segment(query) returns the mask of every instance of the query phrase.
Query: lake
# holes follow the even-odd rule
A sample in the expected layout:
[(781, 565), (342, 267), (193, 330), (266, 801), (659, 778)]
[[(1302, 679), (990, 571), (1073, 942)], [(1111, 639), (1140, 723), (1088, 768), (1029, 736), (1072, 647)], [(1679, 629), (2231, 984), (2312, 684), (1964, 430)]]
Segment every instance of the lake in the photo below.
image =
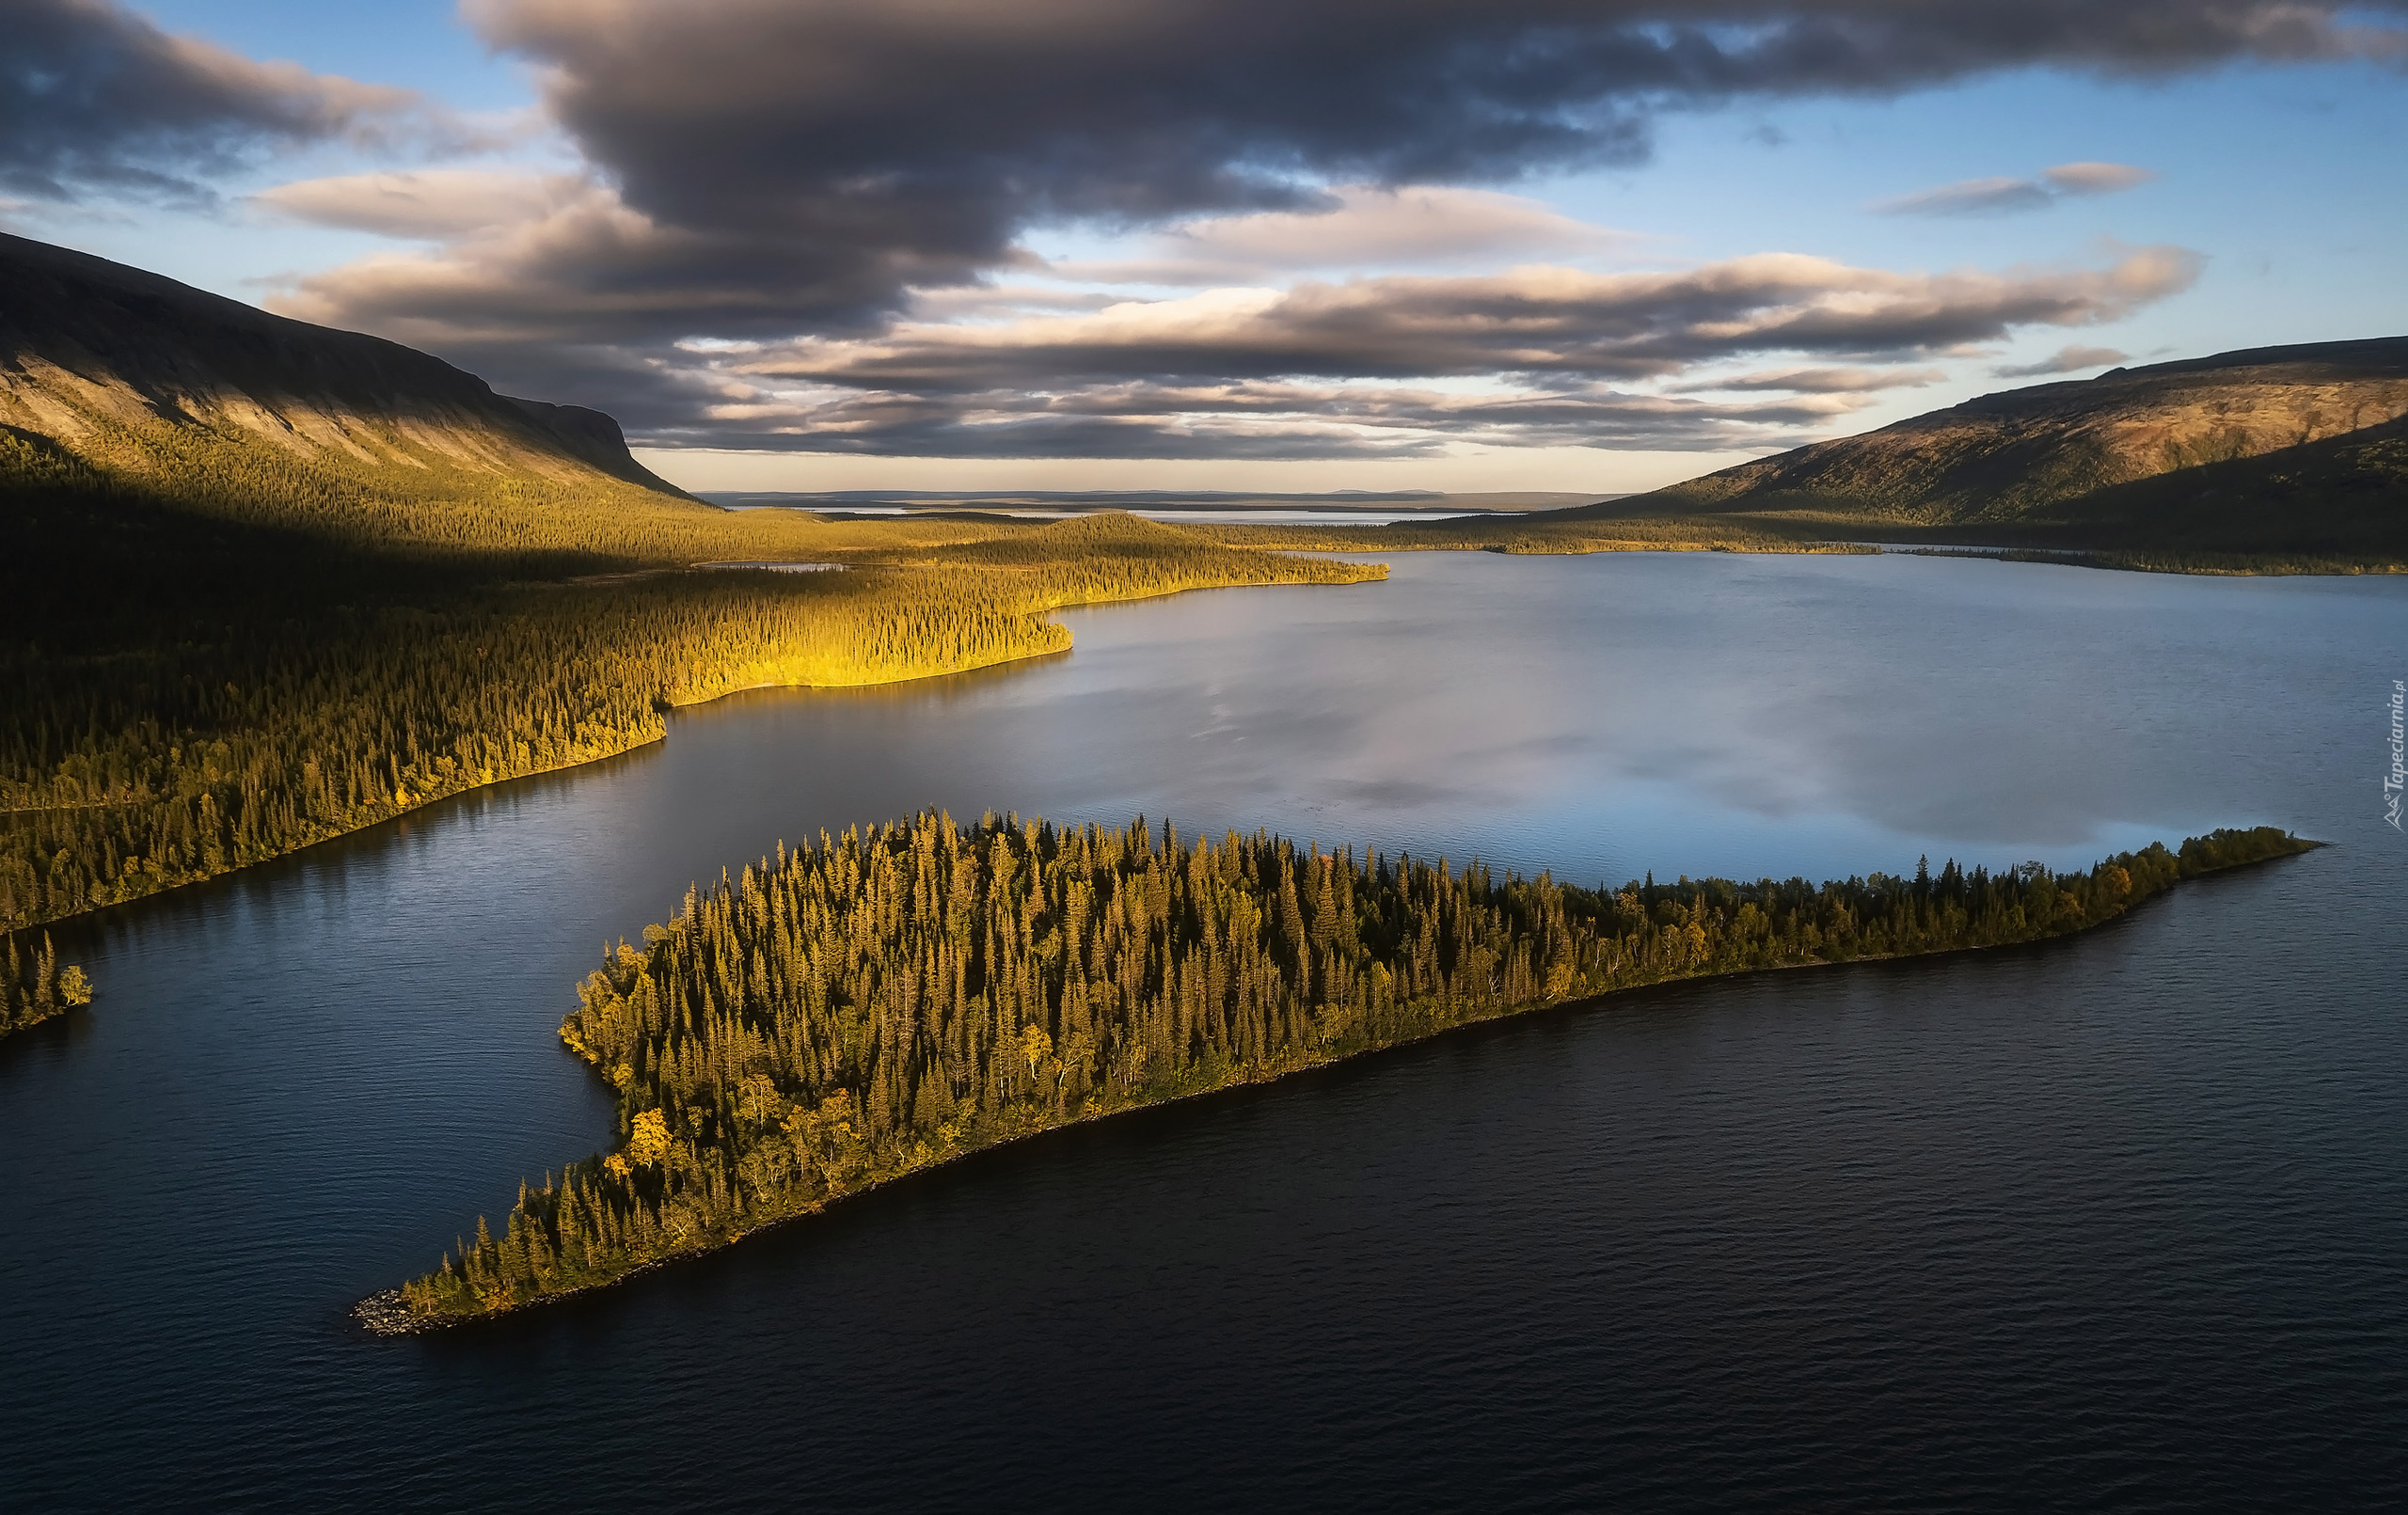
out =
[[(387, 827), (59, 930), (102, 990), (93, 1008), (0, 1045), (8, 1203), (0, 1211), (0, 1502), (13, 1507), (1590, 1509), (2396, 1507), (2408, 1491), (2407, 842), (2381, 821), (2390, 680), (2408, 675), (2408, 581), (2182, 578), (1924, 557), (1397, 555), (1386, 584), (1214, 592), (1070, 613), (1076, 650), (1044, 661), (876, 691), (758, 691), (679, 715), (653, 749), (445, 802)], [(1520, 1020), (989, 1153), (602, 1295), (420, 1339), (373, 1340), (345, 1315), (611, 1131), (606, 1090), (553, 1036), (603, 943), (670, 914), (688, 883), (796, 839), (925, 807), (1241, 828), (1617, 883), (1640, 874), (1827, 875), (2039, 858), (2060, 867), (2218, 825), (2280, 824), (2336, 846), (2183, 889), (2083, 938), (1998, 953), (1679, 986)]]

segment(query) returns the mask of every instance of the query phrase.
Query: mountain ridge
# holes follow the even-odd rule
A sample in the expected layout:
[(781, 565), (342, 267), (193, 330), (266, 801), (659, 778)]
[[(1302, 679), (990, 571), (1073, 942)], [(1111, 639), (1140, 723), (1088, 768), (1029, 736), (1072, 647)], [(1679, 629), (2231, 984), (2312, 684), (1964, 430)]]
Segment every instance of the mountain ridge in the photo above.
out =
[(166, 470), (163, 428), (201, 430), (241, 443), (263, 443), (294, 461), (363, 468), (445, 466), (494, 478), (531, 477), (568, 486), (609, 480), (683, 500), (691, 498), (635, 461), (615, 419), (598, 411), (500, 395), (473, 374), (401, 343), (277, 316), (152, 273), (51, 245), (0, 232), (0, 427), (55, 446), (110, 473), (154, 480)]
[(2248, 349), (1988, 394), (1856, 436), (1821, 442), (1705, 475), (1644, 495), (1563, 513), (1568, 519), (1805, 512), (1915, 526), (2006, 525), (2038, 517), (2079, 516), (2083, 497), (2194, 468), (2242, 462), (2370, 431), (2408, 416), (2408, 336)]

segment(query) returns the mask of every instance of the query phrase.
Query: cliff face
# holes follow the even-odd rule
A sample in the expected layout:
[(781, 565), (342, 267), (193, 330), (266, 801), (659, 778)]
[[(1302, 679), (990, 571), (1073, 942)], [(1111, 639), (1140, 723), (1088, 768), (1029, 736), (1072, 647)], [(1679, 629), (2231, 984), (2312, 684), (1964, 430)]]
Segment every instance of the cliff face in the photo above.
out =
[(615, 481), (676, 498), (686, 497), (631, 457), (616, 421), (599, 412), (499, 396), (482, 380), (423, 353), (381, 339), (289, 320), (123, 265), (29, 240), (0, 234), (0, 424), (122, 478), (157, 478), (172, 466), (182, 434), (208, 434), (213, 442), (264, 449), (280, 458), (346, 468), (440, 470), (454, 477), (535, 478), (559, 486)]
[(1594, 510), (1601, 513), (1643, 514), (1800, 511), (1925, 525), (2078, 518), (2083, 498), (2159, 477), (2315, 446), (2381, 427), (2408, 414), (2408, 337), (2243, 351), (2107, 373), (2089, 381), (2052, 384), (1994, 394), (1854, 437), (1810, 446)]

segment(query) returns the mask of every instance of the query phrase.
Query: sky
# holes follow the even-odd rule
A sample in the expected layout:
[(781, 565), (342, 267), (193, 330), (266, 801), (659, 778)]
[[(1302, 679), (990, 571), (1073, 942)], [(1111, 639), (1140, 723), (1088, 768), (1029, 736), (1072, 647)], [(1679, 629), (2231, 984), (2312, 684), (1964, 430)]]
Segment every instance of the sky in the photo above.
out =
[(428, 349), (513, 393), (609, 410), (653, 467), (689, 489), (1640, 490), (2005, 388), (2242, 347), (2408, 334), (2408, 6), (2257, 0), (388, 0), (371, 8), (270, 0), (0, 0), (0, 228), (140, 266), (282, 313)]

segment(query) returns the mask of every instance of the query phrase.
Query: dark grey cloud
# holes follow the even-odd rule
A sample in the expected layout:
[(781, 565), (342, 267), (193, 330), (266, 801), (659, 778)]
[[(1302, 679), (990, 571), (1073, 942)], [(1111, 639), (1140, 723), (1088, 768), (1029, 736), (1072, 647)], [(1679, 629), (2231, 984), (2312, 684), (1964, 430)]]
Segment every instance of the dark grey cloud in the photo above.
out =
[(2180, 248), (2135, 248), (2107, 269), (1905, 275), (1791, 254), (1757, 255), (1671, 273), (1596, 274), (1563, 268), (1530, 268), (1481, 276), (1401, 276), (1295, 286), (1283, 292), (1232, 291), (990, 326), (904, 326), (875, 339), (802, 341), (735, 365), (744, 374), (849, 387), (932, 393), (1122, 381), (1311, 376), (1399, 379), (1513, 374), (1628, 381), (1664, 377), (1704, 362), (1771, 352), (1889, 359), (1991, 341), (2030, 324), (2078, 326), (2112, 320), (2192, 284), (2199, 260)]
[(1017, 259), (1016, 241), (1031, 226), (1076, 219), (1132, 227), (1244, 211), (1329, 207), (1328, 184), (1505, 183), (1535, 171), (1642, 160), (1658, 113), (1744, 97), (1892, 93), (2019, 66), (2151, 76), (2242, 58), (2286, 60), (2401, 55), (2400, 31), (2348, 24), (2344, 13), (2398, 13), (2408, 0), (2346, 7), (2330, 0), (468, 0), (464, 12), (492, 44), (539, 66), (547, 107), (646, 231), (584, 244), (566, 238), (482, 260), (438, 302), (467, 339), (511, 323), (622, 341), (868, 330), (907, 308), (910, 289), (967, 283)]
[(1462, 446), (1589, 446), (1659, 450), (1717, 451), (1791, 445), (1803, 428), (1825, 427), (1855, 406), (1853, 402), (1792, 402), (1717, 403), (1582, 386), (1545, 391), (1470, 395), (1403, 386), (1248, 382), (1190, 386), (1141, 383), (1052, 391), (1001, 388), (972, 395), (922, 396), (894, 391), (834, 394), (809, 405), (730, 404), (687, 435), (673, 430), (649, 439), (652, 443), (871, 455), (1024, 458), (1384, 458), (1434, 456)]
[[(1674, 280), (1650, 298), (1554, 299), (1489, 280), (1438, 281), (1415, 289), (1309, 284), (1286, 292), (1278, 317), (1219, 337), (1167, 330), (1098, 341), (1095, 327), (994, 347), (925, 339), (910, 318), (927, 291), (964, 290), (1030, 261), (1020, 241), (1035, 226), (1160, 227), (1258, 212), (1338, 210), (1347, 186), (1508, 184), (1529, 173), (1642, 161), (1662, 113), (1746, 99), (1895, 93), (2020, 67), (2151, 77), (2241, 60), (2400, 58), (2404, 0), (467, 0), (464, 13), (492, 45), (537, 66), (547, 111), (589, 161), (583, 191), (420, 256), (373, 260), (307, 281), (280, 308), (423, 345), (520, 389), (602, 406), (660, 440), (788, 434), (754, 414), (825, 415), (833, 399), (759, 401), (753, 390), (880, 391), (900, 407), (860, 436), (983, 435), (979, 397), (1146, 383), (1525, 375), (1524, 384), (1625, 382), (1748, 352), (1804, 354), (1818, 361), (1894, 360), (2039, 324), (2083, 324), (2115, 305), (2115, 292), (2008, 279), (1988, 307), (1960, 288), (1925, 302), (1875, 300), (1876, 321), (1810, 299), (1752, 307), (1762, 289)], [(1112, 426), (1168, 435), (1168, 422), (1011, 412), (992, 424), (1054, 438)], [(1742, 323), (1744, 341), (1711, 339), (1712, 312)], [(764, 347), (760, 369), (713, 342)], [(2049, 195), (2095, 187), (2041, 180)]]
[[(1428, 455), (1460, 444), (1723, 451), (1808, 441), (1887, 389), (1932, 383), (1941, 371), (1899, 362), (1995, 341), (2034, 325), (2077, 327), (2112, 321), (2190, 285), (2199, 260), (2178, 248), (2138, 248), (2106, 268), (1907, 275), (1792, 255), (1765, 255), (1670, 273), (1606, 274), (1534, 267), (1481, 276), (1402, 276), (1268, 290), (1234, 290), (967, 325), (940, 321), (898, 323), (877, 334), (774, 341), (693, 341), (659, 348), (493, 341), (480, 369), (501, 388), (610, 408), (641, 444), (906, 456), (1359, 458)], [(1704, 378), (1656, 395), (1616, 387), (1769, 354), (1805, 354), (1885, 367), (1807, 366)]]
[(1931, 381), (1933, 370), (1814, 367), (1745, 373), (1687, 387), (1728, 391), (1713, 400), (1622, 387), (1760, 353), (1803, 351), (1886, 360), (1990, 340), (2036, 324), (2073, 327), (2114, 319), (2189, 284), (2197, 260), (2176, 249), (2137, 249), (2106, 269), (1902, 275), (1791, 255), (1756, 256), (1670, 274), (1599, 274), (1537, 267), (1477, 277), (1394, 276), (1274, 291), (1236, 290), (977, 325), (911, 322), (873, 337), (741, 344), (692, 343), (641, 373), (621, 371), (639, 405), (621, 416), (646, 443), (921, 456), (1316, 457), (1422, 455), (1463, 444), (1720, 450), (1790, 444), (1868, 404), (1880, 389)]
[(424, 108), (409, 92), (311, 72), (293, 63), (259, 63), (194, 39), (170, 35), (113, 0), (0, 0), (0, 189), (38, 198), (63, 199), (93, 188), (190, 199), (208, 196), (194, 176), (225, 171), (254, 148), (374, 134)]

